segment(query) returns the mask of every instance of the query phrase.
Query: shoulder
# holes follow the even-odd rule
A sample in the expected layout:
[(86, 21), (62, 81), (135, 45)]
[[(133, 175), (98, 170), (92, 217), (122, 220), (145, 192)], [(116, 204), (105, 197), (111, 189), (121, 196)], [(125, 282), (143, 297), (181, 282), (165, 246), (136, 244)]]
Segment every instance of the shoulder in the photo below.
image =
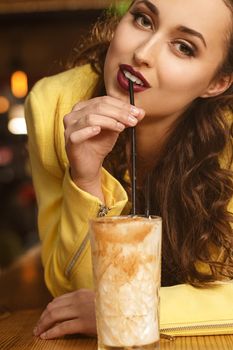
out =
[(57, 104), (58, 100), (63, 101), (63, 103), (74, 102), (81, 99), (89, 98), (92, 90), (98, 81), (98, 77), (96, 73), (91, 69), (90, 65), (86, 65), (74, 68), (61, 73), (57, 74), (53, 76), (43, 78), (35, 84), (31, 92), (32, 94), (36, 95), (38, 99), (42, 99), (46, 101), (51, 103), (55, 102)]
[(81, 100), (89, 99), (92, 95), (99, 78), (89, 65), (86, 65), (81, 67), (77, 67), (59, 74), (49, 77), (44, 78), (36, 83), (26, 99), (25, 108), (25, 114), (27, 125), (30, 149), (38, 154), (43, 164), (50, 168), (54, 168), (56, 163), (66, 166), (67, 160), (65, 152), (63, 119), (65, 114), (69, 113), (74, 105)]

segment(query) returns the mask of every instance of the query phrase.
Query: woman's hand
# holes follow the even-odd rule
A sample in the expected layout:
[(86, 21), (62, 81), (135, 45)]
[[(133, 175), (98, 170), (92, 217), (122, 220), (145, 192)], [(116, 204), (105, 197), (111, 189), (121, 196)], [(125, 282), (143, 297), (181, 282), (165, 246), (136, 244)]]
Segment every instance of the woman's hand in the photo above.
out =
[(101, 167), (105, 158), (114, 146), (120, 133), (127, 127), (134, 126), (144, 117), (144, 111), (133, 106), (118, 99), (106, 96), (91, 99), (87, 101), (81, 102), (74, 106), (73, 111), (64, 117), (65, 136), (66, 150), (71, 169), (71, 176), (74, 182), (82, 189), (91, 193), (95, 191), (94, 188), (97, 187), (101, 188)]
[(95, 295), (93, 291), (85, 289), (82, 289), (77, 291), (65, 294), (56, 298), (48, 304), (41, 316), (34, 330), (34, 335), (44, 339), (54, 339), (69, 334), (75, 334), (79, 333), (89, 335), (96, 335), (95, 307), (94, 302)]

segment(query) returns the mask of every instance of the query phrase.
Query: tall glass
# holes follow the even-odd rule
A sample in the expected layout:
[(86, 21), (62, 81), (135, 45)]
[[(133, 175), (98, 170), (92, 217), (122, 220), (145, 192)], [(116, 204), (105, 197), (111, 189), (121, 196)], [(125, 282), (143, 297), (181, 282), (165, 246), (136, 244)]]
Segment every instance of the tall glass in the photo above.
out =
[(124, 350), (128, 349), (152, 350), (159, 348), (159, 297), (161, 262), (161, 241), (162, 221), (160, 217), (147, 218), (138, 216), (121, 216), (117, 217), (107, 217), (95, 219), (90, 222), (90, 228), (93, 268), (96, 297), (96, 314), (98, 341), (98, 350)]

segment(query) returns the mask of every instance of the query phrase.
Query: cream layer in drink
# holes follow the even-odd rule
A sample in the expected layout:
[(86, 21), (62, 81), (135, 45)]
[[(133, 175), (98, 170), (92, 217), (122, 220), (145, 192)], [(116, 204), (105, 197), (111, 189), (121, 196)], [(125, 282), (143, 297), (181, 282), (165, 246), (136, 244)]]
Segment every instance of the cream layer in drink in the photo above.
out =
[(160, 277), (161, 243), (161, 218), (152, 218), (134, 217), (107, 217), (91, 221), (91, 236), (93, 267), (96, 293), (96, 310), (97, 328), (99, 343), (105, 346), (115, 347), (136, 346), (141, 346), (154, 343), (159, 340), (159, 323), (158, 314)]

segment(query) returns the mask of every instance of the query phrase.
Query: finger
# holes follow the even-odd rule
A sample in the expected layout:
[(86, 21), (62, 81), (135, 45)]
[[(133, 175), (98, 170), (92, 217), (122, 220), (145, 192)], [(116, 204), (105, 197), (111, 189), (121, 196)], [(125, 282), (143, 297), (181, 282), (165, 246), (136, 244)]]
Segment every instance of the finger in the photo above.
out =
[(78, 102), (80, 103), (75, 104), (73, 108), (72, 107), (72, 111), (78, 111), (84, 108), (89, 105), (95, 105), (99, 103), (102, 104), (108, 104), (119, 108), (126, 109), (127, 109), (130, 114), (131, 110), (133, 114), (136, 113), (136, 114), (141, 110), (142, 112), (142, 109), (136, 107), (131, 105), (131, 104), (116, 98), (114, 98), (110, 96), (102, 96), (100, 97), (96, 97), (89, 100)]
[[(108, 117), (92, 114), (88, 116), (79, 120), (65, 131), (65, 136), (66, 136), (72, 133), (87, 127), (93, 127), (97, 126), (101, 128), (101, 130), (109, 130), (118, 132), (122, 132), (125, 128), (125, 125), (121, 123), (114, 119)], [(136, 119), (135, 126), (137, 122), (137, 120)]]
[(81, 116), (77, 111), (73, 111), (69, 113), (64, 116), (63, 120), (63, 124), (65, 129), (76, 122)]
[(55, 298), (54, 298), (52, 302), (58, 302), (62, 300), (67, 300), (67, 299), (69, 300), (76, 296), (77, 295), (77, 291), (72, 291), (74, 292), (71, 292), (63, 294), (62, 295)]
[(78, 319), (70, 320), (66, 321), (56, 325), (52, 328), (49, 329), (45, 332), (40, 335), (41, 340), (42, 339), (53, 339), (61, 337), (65, 335), (72, 334), (79, 334), (77, 333), (86, 334), (96, 334), (96, 326), (95, 324), (91, 325), (90, 324), (88, 325), (81, 320), (77, 318)]
[(68, 298), (64, 300), (57, 300), (56, 302), (55, 298), (51, 303), (48, 304), (46, 308), (40, 316), (39, 320), (38, 320), (36, 328), (39, 324), (43, 323), (44, 318), (46, 318), (48, 314), (52, 312), (55, 308), (70, 307), (68, 306), (72, 305), (72, 301)]
[[(87, 123), (88, 122), (90, 118), (94, 118), (92, 117), (97, 115), (105, 117), (107, 117), (123, 124), (127, 126), (135, 126), (139, 120), (140, 121), (143, 117), (145, 115), (138, 112), (139, 113), (132, 113), (128, 107), (126, 108), (121, 108), (105, 103), (101, 103), (97, 102), (99, 103), (89, 105), (81, 111), (75, 113), (77, 115), (72, 117), (75, 118), (80, 121), (84, 119)], [(82, 116), (79, 115), (82, 113)]]
[(111, 128), (109, 129), (114, 129), (117, 131), (122, 131), (127, 126), (134, 126), (138, 123), (138, 119), (132, 115), (110, 106), (102, 106), (98, 108), (97, 107), (93, 109), (89, 106), (81, 112), (72, 112), (64, 116), (63, 120), (63, 124), (66, 132), (67, 128), (77, 128), (77, 125), (79, 125), (79, 129), (83, 127), (90, 126), (101, 125), (101, 121), (103, 121), (103, 126), (106, 125), (106, 129)]
[(116, 120), (122, 123), (127, 126), (135, 126), (137, 122), (142, 120), (144, 118), (145, 114), (144, 110), (131, 105), (114, 98), (107, 96), (99, 97), (87, 101), (83, 101), (74, 106), (72, 112), (64, 116), (63, 122), (65, 129), (69, 127), (67, 126), (73, 125), (76, 120), (81, 120), (87, 118), (89, 115), (94, 114), (105, 116)]
[(69, 293), (65, 293), (64, 295), (54, 298), (47, 306), (46, 308), (40, 316), (39, 321), (38, 319), (37, 325), (34, 330), (35, 331), (37, 330), (38, 326), (38, 325), (42, 323), (44, 318), (46, 318), (49, 312), (52, 312), (52, 310), (59, 307), (62, 308), (72, 306), (73, 300), (75, 297), (77, 293), (77, 291), (76, 291)]
[(68, 307), (73, 304), (74, 300), (76, 300), (78, 296), (82, 301), (83, 296), (93, 297), (94, 297), (94, 292), (88, 289), (80, 289), (79, 291), (75, 291), (68, 293), (66, 293), (53, 299), (47, 306), (46, 308), (41, 315), (39, 320), (43, 319), (44, 316), (47, 312), (47, 310), (51, 310), (56, 307)]
[(76, 318), (78, 317), (78, 315), (77, 306), (76, 308), (71, 305), (72, 306), (66, 307), (68, 306), (62, 307), (56, 307), (52, 309), (48, 310), (44, 313), (43, 318), (40, 319), (35, 329), (34, 330), (34, 335), (38, 336), (49, 329), (53, 327), (58, 323)]
[(73, 298), (77, 295), (77, 291), (73, 291), (73, 292), (66, 293), (60, 296), (54, 298), (48, 305), (52, 306), (52, 305), (56, 306), (61, 305), (65, 306), (66, 305), (70, 305), (72, 302)]
[[(67, 140), (66, 147), (70, 141), (71, 146), (75, 146), (75, 147), (85, 141), (99, 135), (99, 132), (98, 134), (88, 135), (85, 137), (86, 135), (81, 135), (81, 133), (85, 133), (84, 132), (87, 128), (81, 130), (73, 132), (70, 136), (68, 142)], [(119, 135), (119, 132), (112, 131), (111, 139), (111, 143), (114, 145)], [(103, 130), (101, 135), (104, 137), (106, 136), (107, 131), (105, 130)]]
[(72, 292), (66, 293), (53, 299), (52, 303), (54, 302), (58, 302), (64, 300), (68, 300), (72, 301), (75, 297), (76, 300), (77, 296), (88, 295), (92, 295), (93, 297), (94, 293), (93, 291), (89, 289), (84, 289), (84, 288)]
[(66, 145), (69, 141), (69, 143), (77, 145), (78, 144), (80, 144), (93, 137), (97, 136), (101, 131), (101, 127), (97, 126), (92, 126), (94, 127), (87, 127), (77, 131), (69, 132), (69, 134), (65, 133)]
[(134, 126), (138, 123), (138, 119), (132, 116), (133, 115), (128, 115), (124, 116), (119, 113), (119, 111), (114, 115), (112, 111), (106, 109), (105, 112), (103, 107), (103, 114), (91, 114), (87, 115), (84, 119), (79, 121), (81, 123), (79, 124), (85, 123), (88, 125), (97, 125), (101, 126), (101, 128), (105, 129), (109, 129), (115, 131), (122, 131), (128, 126)]

